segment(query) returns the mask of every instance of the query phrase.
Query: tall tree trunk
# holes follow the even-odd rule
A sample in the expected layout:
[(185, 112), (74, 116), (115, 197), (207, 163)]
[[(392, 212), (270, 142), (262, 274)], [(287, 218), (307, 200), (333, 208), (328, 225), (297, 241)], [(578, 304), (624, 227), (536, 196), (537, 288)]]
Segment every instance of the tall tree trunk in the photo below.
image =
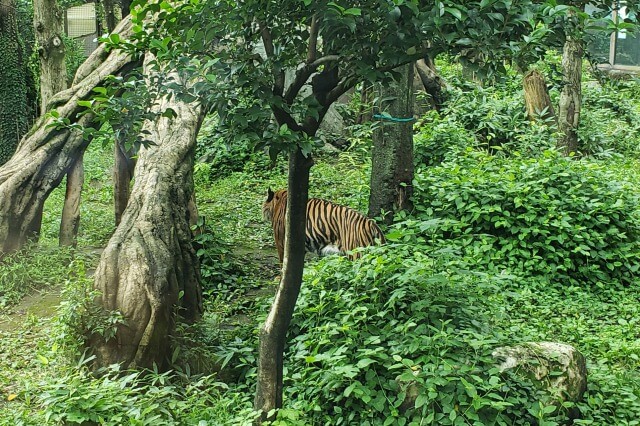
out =
[[(132, 368), (137, 367), (150, 368), (154, 365), (165, 366), (171, 354), (169, 338), (175, 328), (175, 312), (178, 307), (182, 316), (189, 321), (196, 321), (202, 314), (199, 264), (191, 242), (188, 206), (193, 190), (193, 167), (196, 137), (204, 115), (202, 106), (184, 103), (175, 97), (158, 99), (152, 109), (157, 118), (145, 122), (142, 128), (146, 138), (155, 144), (140, 149), (135, 183), (121, 222), (104, 250), (95, 274), (95, 288), (101, 292), (100, 301), (105, 310), (121, 312), (126, 322), (118, 325), (115, 337), (107, 341), (101, 336), (92, 336), (88, 345), (96, 354), (96, 366), (101, 367), (116, 363)], [(159, 114), (169, 108), (176, 112), (176, 118), (163, 117)], [(154, 74), (145, 65), (145, 75)], [(177, 78), (177, 72), (171, 76)]]
[(314, 161), (309, 157), (305, 158), (300, 149), (289, 155), (288, 191), (286, 218), (285, 245), (282, 277), (268, 316), (260, 332), (259, 343), (259, 356), (257, 386), (254, 408), (262, 412), (258, 423), (265, 421), (270, 411), (282, 407), (283, 379), (283, 356), (287, 332), (294, 310), (301, 286), (305, 254), (306, 217), (309, 183), (309, 172)]
[(366, 82), (363, 82), (360, 91), (360, 100), (359, 102), (356, 120), (356, 124), (362, 124), (371, 120), (371, 101), (370, 96), (372, 89), (371, 85)]
[(106, 28), (109, 33), (116, 27), (118, 20), (116, 13), (116, 0), (102, 0), (102, 4), (104, 9), (104, 16)]
[(121, 12), (123, 18), (130, 14), (130, 9), (132, 1), (133, 0), (120, 0)]
[(80, 221), (80, 205), (82, 188), (84, 183), (84, 170), (83, 161), (84, 151), (80, 151), (67, 174), (65, 198), (60, 225), (59, 238), (59, 242), (60, 246), (69, 246), (76, 247), (77, 243), (77, 238)]
[[(388, 213), (400, 209), (411, 209), (412, 183), (414, 170), (413, 161), (413, 107), (414, 103), (413, 84), (413, 64), (403, 66), (400, 70), (401, 76), (398, 81), (380, 88), (379, 99), (384, 100), (390, 99), (390, 105), (381, 105), (381, 111), (385, 111), (390, 115), (389, 119), (383, 120), (382, 124), (373, 134), (372, 163), (369, 206), (369, 217), (379, 216), (383, 212)], [(383, 220), (387, 223), (391, 223), (393, 219), (393, 214), (386, 214)]]
[(555, 113), (547, 87), (544, 76), (538, 70), (532, 69), (525, 74), (523, 78), (523, 83), (525, 102), (527, 113), (529, 120), (534, 121), (540, 119), (546, 121), (551, 120), (555, 120)]
[(26, 67), (24, 65), (23, 51), (19, 34), (15, 0), (0, 0), (0, 83), (2, 87), (2, 92), (0, 96), (0, 166), (10, 159), (15, 151), (20, 139), (27, 130), (27, 85)]
[(56, 93), (66, 89), (66, 68), (64, 59), (65, 55), (65, 48), (63, 40), (64, 28), (64, 22), (63, 9), (59, 7), (57, 0), (34, 0), (34, 26), (40, 62), (40, 73), (41, 115), (48, 111), (47, 104)]
[[(81, 137), (72, 137), (76, 132), (68, 128), (58, 128), (50, 125), (54, 122), (53, 118), (44, 116), (40, 118), (31, 131), (21, 140), (16, 154), (0, 168), (0, 253), (11, 251), (22, 247), (27, 240), (39, 232), (41, 212), (44, 202), (52, 190), (58, 185), (73, 162), (86, 147), (88, 142)], [(77, 71), (76, 77), (79, 82), (68, 89), (54, 96), (49, 104), (56, 107), (60, 118), (76, 122), (78, 114), (85, 108), (78, 106), (78, 101), (89, 99), (95, 87), (103, 84), (107, 76), (120, 73), (133, 63), (131, 58), (125, 53), (118, 51), (107, 52), (105, 46), (100, 46)], [(131, 27), (130, 19), (120, 23), (119, 32), (122, 38), (129, 38)], [(81, 125), (88, 125), (89, 116), (84, 116), (79, 120)]]
[(581, 41), (569, 35), (567, 35), (563, 50), (562, 60), (563, 76), (563, 88), (560, 96), (558, 118), (558, 130), (560, 134), (558, 141), (558, 147), (567, 155), (578, 152), (578, 139), (577, 130), (578, 130), (582, 99), (581, 94), (582, 61), (584, 54), (584, 49)]

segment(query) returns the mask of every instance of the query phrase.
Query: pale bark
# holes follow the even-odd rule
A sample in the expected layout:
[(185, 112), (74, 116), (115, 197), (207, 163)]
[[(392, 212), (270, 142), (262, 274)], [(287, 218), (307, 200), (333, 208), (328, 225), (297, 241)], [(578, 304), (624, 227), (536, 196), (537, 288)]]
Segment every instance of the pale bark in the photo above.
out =
[[(41, 214), (44, 202), (52, 190), (57, 187), (73, 162), (86, 147), (88, 142), (81, 137), (69, 137), (80, 133), (76, 130), (65, 128), (58, 129), (49, 126), (55, 119), (43, 116), (20, 142), (16, 154), (0, 168), (0, 253), (14, 250), (23, 246), (28, 239), (38, 235), (40, 230)], [(78, 121), (77, 116), (85, 108), (78, 106), (78, 101), (90, 98), (94, 87), (102, 85), (107, 76), (117, 74), (133, 62), (127, 54), (118, 51), (106, 52), (105, 47), (101, 45), (79, 69), (77, 76), (82, 76), (78, 83), (54, 96), (49, 105), (56, 108), (60, 118), (68, 118), (71, 122)], [(131, 27), (130, 19), (122, 22), (117, 30), (124, 39), (129, 36)], [(90, 117), (84, 116), (80, 121), (80, 125), (87, 125)]]
[(306, 216), (309, 182), (309, 171), (313, 163), (311, 158), (305, 158), (299, 149), (294, 153), (290, 154), (289, 159), (288, 190), (286, 220), (285, 246), (282, 277), (268, 316), (260, 332), (259, 343), (259, 360), (256, 395), (253, 408), (261, 413), (258, 424), (266, 420), (270, 411), (282, 407), (283, 381), (283, 355), (287, 332), (295, 307), (301, 286), (305, 254)]
[(530, 121), (535, 121), (539, 119), (546, 121), (555, 120), (555, 114), (544, 76), (537, 70), (534, 69), (527, 72), (523, 78), (523, 84), (525, 103), (528, 117)]
[(40, 64), (40, 95), (41, 115), (48, 110), (47, 105), (53, 96), (67, 87), (66, 65), (64, 60), (65, 54), (65, 48), (63, 40), (64, 28), (64, 11), (58, 4), (57, 0), (34, 0), (34, 26)]
[[(158, 115), (155, 120), (147, 120), (142, 127), (146, 139), (155, 144), (140, 148), (136, 170), (136, 178), (129, 201), (120, 224), (104, 250), (95, 275), (95, 288), (101, 292), (100, 303), (107, 311), (119, 311), (126, 321), (118, 326), (116, 336), (106, 342), (102, 336), (93, 336), (89, 345), (96, 355), (97, 367), (118, 363), (131, 368), (142, 367), (165, 366), (171, 352), (169, 335), (175, 330), (175, 312), (177, 308), (186, 320), (195, 321), (202, 313), (198, 260), (192, 246), (188, 207), (193, 190), (193, 164), (196, 137), (203, 118), (203, 106), (184, 103), (175, 97), (157, 100), (151, 111)], [(176, 118), (162, 117), (158, 114), (170, 107), (177, 113)], [(145, 76), (153, 72), (145, 69)]]
[(387, 213), (383, 219), (388, 224), (393, 220), (393, 211), (411, 208), (412, 184), (414, 168), (413, 163), (413, 121), (393, 121), (393, 119), (406, 120), (412, 118), (414, 101), (413, 90), (413, 64), (403, 66), (400, 70), (401, 76), (398, 81), (380, 88), (378, 99), (391, 101), (388, 105), (382, 104), (380, 110), (386, 112), (392, 117), (391, 121), (383, 120), (381, 125), (373, 134), (372, 163), (369, 206), (369, 217), (377, 217), (383, 212)]
[(558, 141), (558, 147), (567, 155), (578, 152), (578, 137), (577, 133), (581, 109), (582, 97), (581, 93), (582, 61), (584, 54), (584, 49), (580, 40), (567, 36), (564, 46), (562, 59), (563, 77), (563, 86), (559, 101), (558, 124), (558, 130), (560, 134)]

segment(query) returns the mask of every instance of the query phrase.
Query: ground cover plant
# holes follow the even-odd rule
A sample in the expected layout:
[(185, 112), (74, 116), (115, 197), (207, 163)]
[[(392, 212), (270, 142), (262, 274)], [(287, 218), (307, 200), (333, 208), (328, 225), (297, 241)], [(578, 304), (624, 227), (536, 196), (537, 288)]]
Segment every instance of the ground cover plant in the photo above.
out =
[[(429, 113), (416, 124), (416, 167), (414, 211), (399, 214), (386, 230), (389, 245), (368, 249), (356, 262), (339, 257), (308, 259), (304, 283), (289, 335), (285, 376), (285, 405), (274, 425), (348, 424), (452, 424), (557, 425), (561, 424), (634, 425), (640, 417), (640, 347), (638, 298), (639, 226), (637, 132), (633, 118), (640, 106), (591, 82), (585, 85), (586, 115), (582, 141), (596, 156), (566, 160), (553, 151), (553, 130), (546, 124), (527, 123), (519, 98), (519, 77), (514, 72), (503, 85), (454, 91), (451, 103), (440, 113)], [(214, 162), (196, 164), (196, 195), (205, 230), (198, 239), (206, 307), (202, 323), (178, 327), (171, 372), (142, 374), (111, 369), (98, 378), (87, 371), (92, 355), (78, 352), (77, 322), (96, 318), (84, 310), (91, 298), (91, 280), (86, 278), (96, 261), (94, 249), (104, 244), (113, 228), (110, 147), (96, 144), (89, 149), (79, 248), (72, 252), (55, 249), (56, 214), (47, 214), (41, 244), (1, 262), (0, 289), (8, 314), (0, 318), (0, 425), (52, 425), (61, 423), (227, 425), (251, 424), (256, 372), (257, 329), (267, 313), (279, 270), (270, 228), (260, 216), (267, 189), (285, 186), (285, 163), (270, 166), (264, 154), (248, 144), (235, 152), (205, 126), (206, 149), (220, 154)], [(498, 346), (543, 340), (568, 343), (582, 351), (588, 360), (589, 386), (583, 402), (553, 406), (549, 396), (523, 377), (497, 372), (491, 353)], [(320, 153), (311, 172), (311, 194), (366, 211), (368, 189), (368, 133), (354, 132), (347, 151)], [(64, 291), (57, 313), (21, 315), (20, 297), (52, 287)], [(59, 210), (63, 194), (59, 189), (45, 210)], [(631, 81), (623, 83), (626, 98), (639, 93)], [(614, 120), (604, 119), (617, 105), (625, 112)], [(461, 71), (453, 66), (443, 68), (450, 81)], [(107, 317), (112, 323), (94, 322), (106, 332), (118, 317)], [(570, 410), (579, 412), (579, 419), (567, 420)]]

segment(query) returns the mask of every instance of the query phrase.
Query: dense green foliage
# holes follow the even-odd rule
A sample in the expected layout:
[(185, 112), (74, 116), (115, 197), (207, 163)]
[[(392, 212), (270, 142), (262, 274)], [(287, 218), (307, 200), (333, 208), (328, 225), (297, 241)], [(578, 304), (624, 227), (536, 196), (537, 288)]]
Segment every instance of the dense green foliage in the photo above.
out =
[(301, 411), (308, 424), (332, 424), (464, 424), (476, 422), (483, 424), (531, 424), (549, 413), (544, 404), (534, 405), (528, 402), (537, 398), (534, 388), (499, 374), (491, 353), (496, 346), (511, 342), (501, 335), (495, 323), (500, 307), (499, 284), (486, 275), (456, 267), (450, 252), (427, 256), (423, 245), (390, 245), (367, 256), (353, 265), (344, 259), (320, 264), (307, 275), (292, 329), (287, 393), (292, 407)]
[(0, 8), (0, 79), (3, 89), (0, 99), (0, 164), (6, 162), (13, 154), (20, 139), (27, 130), (29, 116), (25, 113), (28, 107), (27, 102), (27, 70), (24, 45), (20, 37), (18, 24), (16, 2), (10, 2), (8, 8)]
[(503, 160), (480, 154), (469, 153), (459, 156), (456, 162), (445, 163), (426, 172), (418, 173), (414, 182), (416, 197), (424, 202), (416, 207), (415, 221), (410, 224), (415, 230), (414, 238), (427, 241), (436, 239), (460, 246), (463, 256), (473, 258), (495, 271), (505, 269), (579, 285), (592, 284), (613, 285), (616, 281), (627, 285), (634, 282), (640, 266), (640, 200), (631, 185), (617, 179), (615, 174), (596, 164), (566, 159), (553, 152), (548, 151), (538, 158), (511, 157)]
[(80, 65), (86, 60), (86, 56), (84, 52), (84, 43), (75, 39), (64, 36), (63, 40), (65, 47), (65, 67), (67, 74), (66, 78), (68, 87), (72, 84), (75, 74)]

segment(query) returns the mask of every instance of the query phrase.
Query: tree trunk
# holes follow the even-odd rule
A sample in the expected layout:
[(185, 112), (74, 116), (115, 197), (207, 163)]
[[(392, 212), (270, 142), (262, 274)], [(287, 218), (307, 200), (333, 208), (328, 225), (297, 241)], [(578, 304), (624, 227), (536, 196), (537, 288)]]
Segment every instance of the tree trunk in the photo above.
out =
[(436, 111), (440, 111), (446, 99), (446, 85), (443, 79), (438, 75), (433, 62), (430, 58), (427, 58), (416, 61), (415, 65), (415, 69), (426, 92), (431, 97), (431, 105)]
[[(202, 314), (199, 264), (191, 242), (188, 206), (193, 190), (193, 166), (196, 138), (204, 115), (202, 105), (186, 104), (175, 97), (158, 99), (152, 109), (157, 118), (145, 122), (142, 128), (146, 138), (155, 144), (140, 148), (135, 181), (128, 204), (120, 224), (104, 250), (95, 274), (95, 288), (101, 292), (100, 301), (106, 311), (119, 311), (126, 321), (118, 325), (115, 337), (107, 341), (101, 336), (93, 335), (88, 345), (96, 354), (96, 367), (102, 367), (117, 363), (129, 368), (152, 368), (154, 364), (164, 369), (171, 354), (169, 337), (175, 329), (175, 312), (177, 307), (186, 320), (195, 322)], [(177, 113), (176, 118), (161, 117), (160, 113), (171, 107)], [(145, 65), (145, 75), (154, 74)]]
[(268, 316), (260, 332), (259, 343), (259, 361), (256, 396), (254, 402), (254, 409), (261, 412), (258, 424), (268, 420), (268, 412), (282, 407), (283, 380), (283, 355), (287, 332), (294, 310), (301, 285), (305, 255), (306, 211), (309, 183), (309, 172), (313, 162), (310, 157), (305, 158), (299, 149), (294, 153), (290, 154), (289, 165), (285, 244), (282, 278)]
[(14, 153), (21, 137), (27, 130), (27, 94), (26, 71), (18, 28), (15, 0), (0, 0), (0, 83), (2, 87), (2, 93), (0, 97), (0, 166), (9, 160)]
[(34, 0), (34, 26), (40, 62), (40, 95), (41, 115), (48, 111), (47, 105), (53, 96), (67, 87), (66, 67), (64, 59), (65, 55), (65, 48), (63, 40), (64, 28), (64, 14), (63, 9), (59, 7), (56, 0)]
[(102, 0), (102, 4), (104, 9), (104, 16), (106, 28), (109, 33), (113, 31), (117, 24), (118, 20), (116, 13), (116, 9), (115, 0)]
[(115, 148), (114, 184), (115, 222), (116, 226), (120, 224), (122, 216), (128, 203), (130, 191), (130, 183), (133, 177), (135, 165), (135, 161), (132, 157), (132, 153), (126, 150), (123, 142), (117, 136), (114, 144)]
[(121, 14), (123, 18), (129, 15), (130, 14), (131, 0), (120, 0), (121, 12)]
[(400, 80), (386, 87), (380, 87), (379, 99), (384, 100), (390, 99), (390, 105), (381, 104), (381, 111), (385, 111), (391, 116), (387, 119), (383, 119), (382, 124), (373, 134), (372, 163), (369, 208), (369, 217), (378, 217), (384, 212), (384, 221), (389, 224), (393, 219), (393, 215), (389, 213), (401, 209), (411, 209), (412, 184), (414, 168), (413, 161), (413, 64), (402, 66)]
[[(49, 125), (55, 122), (53, 118), (45, 116), (41, 118), (30, 132), (21, 140), (16, 154), (0, 168), (0, 253), (11, 251), (22, 247), (28, 239), (39, 233), (42, 208), (45, 200), (53, 189), (58, 185), (73, 162), (86, 147), (88, 142), (81, 137), (68, 137), (78, 132), (67, 128), (57, 128)], [(90, 98), (94, 87), (102, 85), (107, 76), (117, 74), (132, 64), (131, 58), (125, 53), (117, 51), (107, 52), (105, 46), (100, 46), (83, 64), (75, 75), (79, 82), (68, 89), (54, 96), (49, 105), (56, 107), (61, 120), (66, 118), (76, 123), (78, 114), (85, 108), (78, 106), (78, 101)], [(131, 26), (129, 19), (119, 25), (119, 32), (124, 39), (129, 37)], [(83, 116), (79, 121), (81, 125), (88, 125), (89, 116)]]
[(372, 90), (371, 85), (366, 82), (363, 82), (360, 91), (360, 102), (359, 102), (356, 120), (356, 124), (362, 124), (371, 120), (371, 104), (370, 94)]
[(533, 69), (527, 72), (523, 78), (523, 83), (525, 102), (528, 117), (530, 121), (535, 121), (539, 119), (546, 121), (555, 120), (555, 114), (544, 77), (538, 70)]
[(76, 247), (77, 243), (77, 238), (80, 221), (80, 205), (82, 188), (84, 183), (84, 173), (83, 158), (84, 152), (80, 152), (77, 159), (72, 164), (67, 176), (65, 199), (62, 214), (59, 235), (59, 242), (60, 246), (69, 246)]
[(581, 41), (568, 35), (564, 45), (562, 58), (563, 78), (563, 88), (559, 99), (558, 129), (560, 136), (558, 140), (558, 147), (567, 155), (578, 152), (578, 137), (577, 133), (579, 122), (581, 107), (581, 91), (582, 61), (584, 50)]

